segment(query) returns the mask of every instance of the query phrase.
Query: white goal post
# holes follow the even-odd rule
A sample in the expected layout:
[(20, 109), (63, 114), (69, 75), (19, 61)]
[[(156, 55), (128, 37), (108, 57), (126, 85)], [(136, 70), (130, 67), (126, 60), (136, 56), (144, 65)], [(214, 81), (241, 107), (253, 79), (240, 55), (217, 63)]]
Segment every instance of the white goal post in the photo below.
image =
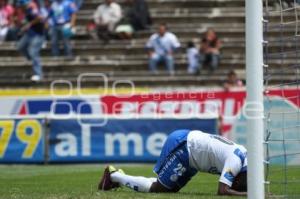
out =
[(263, 4), (262, 0), (246, 0), (246, 76), (247, 102), (246, 106), (247, 122), (247, 139), (248, 161), (248, 199), (264, 199), (265, 195), (264, 186), (264, 148), (263, 144), (264, 140), (263, 101)]

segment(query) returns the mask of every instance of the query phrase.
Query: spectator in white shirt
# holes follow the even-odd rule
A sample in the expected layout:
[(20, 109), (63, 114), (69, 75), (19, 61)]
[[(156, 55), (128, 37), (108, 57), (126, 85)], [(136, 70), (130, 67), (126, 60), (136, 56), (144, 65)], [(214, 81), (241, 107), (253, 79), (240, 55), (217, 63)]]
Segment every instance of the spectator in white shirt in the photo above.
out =
[(170, 74), (170, 75), (174, 75), (174, 59), (173, 55), (176, 50), (180, 47), (180, 43), (177, 38), (175, 34), (172, 33), (167, 31), (167, 27), (166, 24), (160, 24), (159, 28), (158, 33), (154, 33), (147, 42), (146, 47), (148, 49), (149, 55), (149, 68), (153, 73), (157, 73), (157, 69), (156, 68), (158, 63), (162, 61), (165, 63)]
[(96, 25), (96, 34), (92, 35), (93, 38), (96, 39), (100, 38), (104, 40), (110, 39), (111, 35), (113, 35), (116, 26), (122, 17), (122, 13), (120, 5), (114, 2), (114, 0), (105, 0), (105, 3), (99, 5), (93, 16), (95, 25)]

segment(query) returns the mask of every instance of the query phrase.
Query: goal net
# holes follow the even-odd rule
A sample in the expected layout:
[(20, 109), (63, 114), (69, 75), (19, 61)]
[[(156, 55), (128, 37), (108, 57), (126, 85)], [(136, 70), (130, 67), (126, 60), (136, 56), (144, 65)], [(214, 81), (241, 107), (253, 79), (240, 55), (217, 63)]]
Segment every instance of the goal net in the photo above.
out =
[(300, 14), (300, 0), (263, 0), (264, 6), (264, 62), (265, 114), (265, 166), (266, 198), (300, 198), (300, 108)]

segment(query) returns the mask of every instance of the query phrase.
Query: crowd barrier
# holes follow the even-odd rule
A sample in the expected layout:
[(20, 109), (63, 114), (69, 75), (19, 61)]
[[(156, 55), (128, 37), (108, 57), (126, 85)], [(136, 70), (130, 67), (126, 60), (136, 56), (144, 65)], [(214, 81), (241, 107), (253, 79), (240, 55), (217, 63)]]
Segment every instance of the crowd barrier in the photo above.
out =
[(178, 129), (199, 129), (214, 134), (218, 133), (218, 121), (217, 117), (190, 118), (175, 118), (169, 117), (158, 118), (144, 117), (125, 119), (127, 118), (116, 118), (100, 117), (96, 118), (90, 117), (83, 117), (77, 116), (58, 117), (40, 116), (20, 116), (13, 118), (12, 116), (0, 118), (0, 163), (74, 163), (97, 162), (155, 162), (159, 155), (164, 142), (168, 134)]

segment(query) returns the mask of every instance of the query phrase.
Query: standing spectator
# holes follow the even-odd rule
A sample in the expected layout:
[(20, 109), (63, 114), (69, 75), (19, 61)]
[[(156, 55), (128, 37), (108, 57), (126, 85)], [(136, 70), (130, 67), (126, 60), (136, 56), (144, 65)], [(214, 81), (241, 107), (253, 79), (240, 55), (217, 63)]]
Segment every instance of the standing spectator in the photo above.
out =
[(44, 20), (40, 14), (38, 7), (36, 3), (30, 0), (18, 0), (17, 2), (20, 7), (24, 12), (27, 23), (21, 28), (20, 33), (22, 36), (17, 45), (18, 49), (25, 55), (27, 59), (32, 61), (33, 70), (34, 74), (31, 78), (31, 80), (36, 82), (41, 80), (43, 76), (42, 72), (42, 68), (40, 58), (40, 52), (44, 39)]
[(124, 39), (131, 39), (134, 32), (135, 31), (143, 30), (148, 28), (151, 24), (151, 20), (147, 5), (145, 1), (143, 0), (126, 0), (123, 9), (123, 16), (115, 30), (118, 35), (119, 38)]
[(229, 91), (230, 88), (237, 87), (241, 87), (243, 86), (243, 82), (239, 79), (238, 78), (236, 72), (235, 74), (235, 70), (234, 72), (233, 70), (229, 72), (227, 76), (227, 80), (224, 82), (223, 86), (226, 91)]
[(190, 41), (187, 46), (188, 47), (187, 50), (188, 69), (188, 73), (191, 74), (195, 74), (200, 70), (199, 67), (199, 59), (200, 57), (198, 48), (196, 48), (194, 43)]
[(98, 40), (100, 38), (106, 41), (110, 39), (114, 34), (115, 28), (117, 24), (120, 20), (122, 16), (122, 13), (120, 5), (114, 2), (114, 0), (105, 0), (105, 3), (99, 5), (93, 16), (95, 25), (96, 26), (94, 30), (94, 31), (91, 32), (91, 35), (94, 39)]
[(80, 9), (83, 3), (83, 0), (75, 0), (75, 4), (78, 10)]
[(10, 5), (7, 4), (7, 0), (0, 0), (0, 43), (1, 43), (6, 40), (6, 37), (9, 31), (9, 30), (13, 23), (14, 8)]
[(51, 6), (51, 2), (50, 1), (52, 0), (44, 0), (43, 3), (44, 6), (40, 7), (40, 12), (43, 17), (45, 21), (45, 39), (43, 44), (42, 47), (44, 50), (47, 46), (47, 41), (50, 41), (50, 27), (52, 27), (53, 23), (50, 17), (49, 16)]
[(83, 3), (83, 0), (69, 0), (72, 1), (76, 6), (77, 10), (81, 10), (80, 9)]
[(76, 33), (75, 32), (76, 13), (77, 9), (75, 4), (69, 0), (55, 0), (51, 5), (49, 13), (49, 17), (52, 23), (50, 28), (52, 51), (53, 56), (58, 56), (60, 55), (59, 50), (59, 41), (62, 40), (64, 47), (64, 55), (70, 58), (73, 56), (72, 51), (70, 40), (71, 36)]
[(149, 68), (153, 73), (157, 73), (157, 69), (156, 68), (158, 63), (162, 61), (164, 61), (170, 74), (170, 75), (174, 75), (174, 59), (173, 55), (176, 50), (180, 47), (180, 44), (175, 34), (172, 33), (167, 31), (167, 27), (166, 24), (160, 24), (159, 28), (158, 33), (154, 33), (147, 42), (146, 47), (148, 49), (149, 55)]
[(201, 58), (200, 63), (200, 67), (201, 69), (203, 64), (208, 64), (212, 72), (218, 67), (220, 59), (220, 54), (221, 42), (218, 38), (214, 30), (212, 29), (208, 29), (203, 38), (202, 37), (200, 52)]

